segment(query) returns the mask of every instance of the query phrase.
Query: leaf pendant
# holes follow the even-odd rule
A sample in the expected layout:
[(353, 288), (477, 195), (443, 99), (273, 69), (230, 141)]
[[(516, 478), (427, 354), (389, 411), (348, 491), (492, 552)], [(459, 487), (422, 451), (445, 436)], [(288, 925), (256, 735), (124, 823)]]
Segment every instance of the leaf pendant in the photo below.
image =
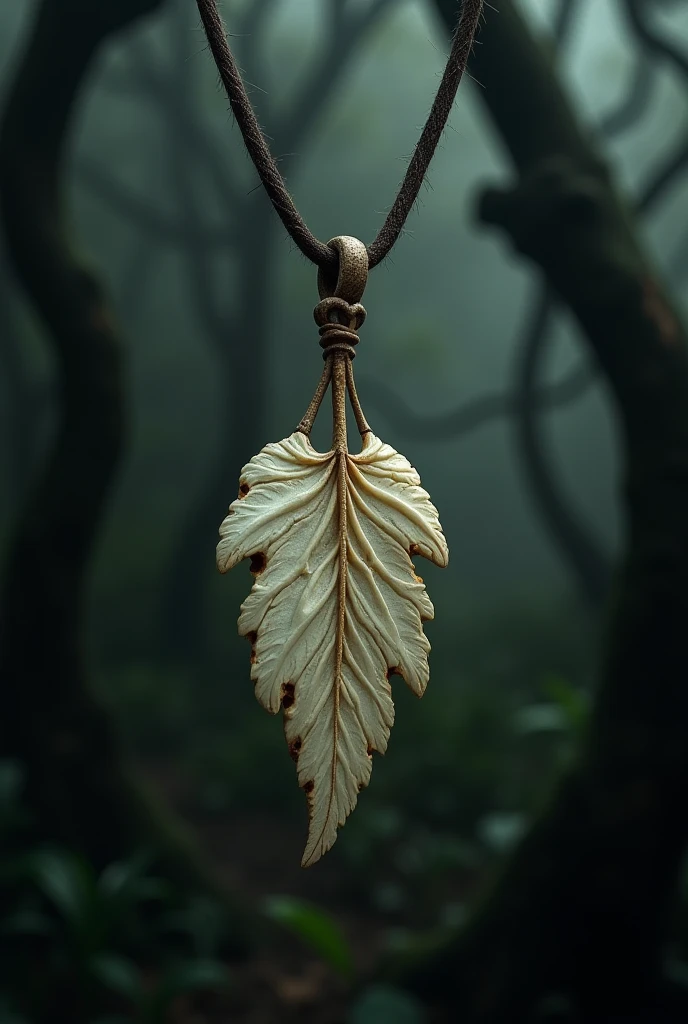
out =
[[(318, 281), (322, 301), (316, 309), (326, 365), (314, 399), (296, 431), (282, 441), (266, 445), (241, 471), (239, 496), (221, 525), (216, 564), (223, 573), (248, 556), (256, 580), (239, 616), (239, 632), (252, 642), (251, 675), (259, 702), (273, 715), (282, 708), (289, 752), (297, 764), (299, 784), (308, 796), (309, 832), (301, 866), (311, 866), (335, 843), (337, 830), (355, 806), (359, 791), (369, 783), (373, 751), (385, 752), (394, 715), (389, 676), (399, 673), (419, 698), (427, 686), (429, 644), (421, 625), (435, 614), (421, 578), (415, 575), (412, 557), (419, 554), (444, 567), (449, 555), (436, 510), (408, 459), (373, 435), (365, 420), (354, 387), (352, 357), (365, 311), (358, 303), (367, 275), (367, 256), (363, 243), (342, 235), (329, 243), (339, 254), (339, 274), (334, 288), (321, 272)], [(324, 454), (315, 450), (308, 437), (316, 414), (329, 385), (332, 389), (334, 425), (332, 449)], [(362, 452), (353, 455), (347, 448), (345, 404), (347, 390), (362, 438)]]

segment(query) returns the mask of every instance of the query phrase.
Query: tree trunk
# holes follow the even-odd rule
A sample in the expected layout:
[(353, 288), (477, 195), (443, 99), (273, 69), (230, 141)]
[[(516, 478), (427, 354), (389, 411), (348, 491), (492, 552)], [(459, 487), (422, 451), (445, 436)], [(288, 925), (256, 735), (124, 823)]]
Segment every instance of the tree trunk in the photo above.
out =
[(525, 322), (523, 335), (519, 339), (513, 378), (517, 407), (513, 435), (518, 459), (543, 528), (556, 546), (573, 579), (586, 608), (598, 615), (608, 594), (611, 574), (610, 560), (603, 548), (576, 513), (567, 504), (566, 499), (548, 463), (537, 400), (540, 367), (546, 350), (545, 343), (553, 305), (549, 289), (539, 286), (531, 314)]
[(57, 361), (61, 405), (55, 438), (35, 487), (29, 494), (14, 529), (2, 593), (0, 663), (3, 711), (0, 720), (1, 756), (18, 760), (25, 772), (25, 798), (35, 824), (34, 837), (63, 843), (83, 853), (99, 868), (144, 843), (158, 847), (166, 865), (179, 877), (220, 890), (191, 842), (132, 776), (121, 756), (110, 721), (90, 691), (84, 654), (82, 621), (89, 566), (103, 512), (124, 442), (121, 343), (108, 303), (96, 278), (78, 262), (68, 242), (68, 229), (63, 214), (63, 161), (75, 102), (94, 56), (109, 36), (157, 8), (160, 0), (112, 0), (86, 6), (78, 0), (43, 0), (9, 97), (0, 132), (0, 204), (10, 261), (42, 320)]
[[(481, 217), (505, 231), (518, 250), (541, 267), (551, 285), (576, 316), (613, 395), (625, 446), (626, 551), (615, 583), (600, 671), (600, 686), (586, 742), (535, 826), (513, 856), (466, 931), (406, 968), (405, 983), (468, 1022), (525, 1021), (549, 994), (564, 994), (577, 1021), (664, 1021), (662, 955), (672, 902), (688, 841), (688, 816), (683, 808), (688, 787), (688, 645), (685, 640), (688, 602), (688, 365), (685, 332), (633, 231), (631, 219), (585, 133), (580, 129), (546, 58), (509, 0), (501, 0), (499, 12), (489, 8), (472, 69), (487, 108), (518, 169), (519, 181), (511, 191), (489, 191), (481, 201)], [(449, 25), (454, 17), (454, 2), (437, 0)]]

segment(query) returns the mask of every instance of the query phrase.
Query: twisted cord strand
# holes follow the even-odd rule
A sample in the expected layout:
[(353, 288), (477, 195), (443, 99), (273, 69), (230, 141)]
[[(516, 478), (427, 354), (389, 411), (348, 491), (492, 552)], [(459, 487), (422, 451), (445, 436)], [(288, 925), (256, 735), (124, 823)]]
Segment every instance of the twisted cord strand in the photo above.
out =
[[(215, 0), (197, 0), (197, 5), (211, 52), (247, 150), (273, 206), (289, 234), (304, 256), (323, 269), (331, 269), (337, 265), (338, 255), (313, 235), (296, 207), (273, 157), (250, 101), (240, 72), (228, 43), (226, 31)], [(399, 236), (416, 199), (445, 126), (470, 54), (483, 6), (483, 0), (463, 0), (460, 15), (445, 69), (431, 109), (396, 197), (376, 238), (367, 248), (370, 267), (376, 266), (388, 255)]]

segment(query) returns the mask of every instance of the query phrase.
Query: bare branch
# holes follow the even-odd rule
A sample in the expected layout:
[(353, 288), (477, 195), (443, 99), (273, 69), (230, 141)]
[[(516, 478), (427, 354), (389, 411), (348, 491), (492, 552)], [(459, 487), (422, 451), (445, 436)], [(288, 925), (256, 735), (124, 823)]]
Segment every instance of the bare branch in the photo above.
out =
[(646, 51), (672, 65), (684, 81), (688, 84), (688, 55), (681, 49), (654, 28), (648, 15), (649, 7), (645, 0), (625, 0), (624, 9), (631, 29)]
[(113, 730), (89, 691), (81, 628), (88, 567), (123, 443), (120, 341), (110, 307), (97, 279), (75, 257), (63, 211), (65, 138), (81, 85), (95, 54), (112, 33), (154, 10), (158, 0), (131, 0), (85, 6), (73, 1), (37, 4), (28, 43), (11, 86), (0, 129), (0, 204), (9, 262), (46, 330), (60, 379), (61, 400), (51, 448), (16, 520), (3, 583), (0, 664), (3, 712), (1, 725), (3, 754), (28, 766), (26, 800), (42, 832), (87, 854), (97, 866), (126, 854), (140, 839), (134, 820), (145, 821), (141, 809), (134, 806)]
[(653, 87), (655, 83), (654, 70), (644, 51), (637, 54), (629, 86), (616, 107), (612, 108), (602, 119), (599, 126), (599, 131), (604, 137), (611, 138), (619, 135), (633, 126), (642, 116), (648, 108), (653, 95)]
[[(520, 404), (517, 394), (490, 395), (484, 396), (441, 416), (433, 417), (421, 417), (402, 402), (390, 389), (385, 389), (381, 402), (377, 403), (384, 413), (399, 408), (416, 433), (421, 432), (430, 439), (447, 440), (476, 428), (493, 419), (513, 415)], [(642, 115), (649, 102), (653, 77), (647, 60), (640, 56), (626, 95), (616, 109), (604, 118), (599, 131), (609, 139), (627, 129)], [(688, 165), (688, 140), (682, 140), (681, 144), (652, 176), (638, 198), (638, 210), (645, 213), (657, 202), (666, 189)], [(562, 405), (568, 400), (569, 388), (573, 388), (573, 399), (579, 386), (583, 389), (593, 380), (596, 369), (587, 363), (573, 373), (569, 381), (564, 381), (550, 389), (532, 393), (536, 409), (548, 407), (547, 393), (553, 394), (552, 406), (559, 404), (556, 396), (563, 394)], [(576, 0), (562, 0), (553, 29), (555, 49), (559, 49), (571, 29), (577, 8)], [(544, 343), (553, 304), (548, 300), (546, 315), (538, 316), (536, 310), (544, 300), (541, 296), (527, 320), (541, 333), (539, 339), (524, 337), (525, 348), (534, 350)], [(392, 412), (390, 419), (399, 428)]]
[[(646, 78), (652, 73), (648, 68), (645, 54), (649, 53), (655, 58), (672, 65), (688, 87), (688, 54), (654, 28), (649, 17), (649, 6), (642, 0), (626, 0), (622, 5), (632, 32), (640, 44), (644, 54), (640, 57), (634, 87), (627, 99), (626, 115), (637, 115), (644, 110), (651, 96), (650, 84)], [(638, 211), (647, 212), (688, 167), (688, 137), (684, 136), (668, 157), (652, 174), (641, 191), (638, 201)]]
[(17, 305), (10, 270), (2, 247), (0, 246), (0, 375), (2, 382), (2, 427), (5, 437), (11, 441), (7, 453), (7, 485), (3, 500), (3, 517), (9, 513), (14, 514), (24, 501), (27, 485), (36, 470), (36, 461), (42, 438), (42, 418), (48, 403), (38, 399), (38, 388), (21, 343)]
[(280, 161), (286, 173), (293, 158), (291, 154), (301, 146), (348, 69), (351, 59), (357, 51), (357, 44), (382, 16), (392, 7), (394, 0), (372, 0), (362, 11), (346, 14), (346, 5), (339, 2), (331, 4), (327, 36), (318, 49), (318, 54), (305, 80), (301, 85), (288, 110), (280, 116), (281, 129), (274, 128), (275, 152), (284, 154)]
[[(76, 169), (79, 182), (117, 213), (165, 244), (182, 246), (188, 244), (188, 229), (183, 222), (154, 206), (147, 195), (140, 195), (121, 181), (116, 180), (107, 170), (96, 161), (82, 157)], [(209, 225), (199, 225), (197, 231), (202, 237), (205, 245), (213, 249), (231, 247), (235, 241), (235, 234), (231, 226), (214, 227)]]
[(165, 88), (166, 104), (166, 125), (170, 150), (169, 171), (187, 243), (185, 250), (186, 264), (193, 300), (199, 320), (204, 324), (208, 338), (219, 352), (224, 349), (228, 324), (226, 311), (222, 309), (216, 290), (213, 285), (214, 267), (199, 227), (201, 214), (192, 174), (187, 126), (196, 120), (190, 102), (190, 86), (191, 70), (187, 57), (188, 23), (191, 7), (185, 0), (174, 0), (171, 26), (173, 71)]
[(671, 266), (674, 268), (679, 280), (683, 280), (683, 278), (688, 277), (688, 232), (678, 244), (671, 261)]
[(573, 29), (574, 23), (580, 7), (579, 0), (561, 0), (559, 8), (556, 13), (552, 31), (552, 34), (556, 50), (561, 49), (566, 43)]
[[(514, 418), (519, 414), (521, 405), (519, 398), (513, 391), (497, 392), (481, 396), (445, 413), (429, 416), (419, 414), (413, 409), (390, 388), (378, 381), (371, 382), (366, 397), (367, 404), (376, 407), (401, 436), (410, 437), (421, 435), (424, 440), (451, 441), (464, 437), (497, 420)], [(534, 406), (540, 411), (552, 411), (572, 403), (584, 394), (595, 380), (596, 370), (587, 359), (559, 380), (551, 384), (538, 387), (533, 396)], [(363, 377), (361, 383), (366, 384), (367, 379)]]
[[(540, 284), (516, 346), (514, 378), (515, 430), (523, 471), (542, 517), (543, 523), (577, 583), (580, 592), (589, 606), (598, 608), (606, 597), (611, 571), (609, 556), (595, 536), (578, 517), (570, 502), (563, 500), (558, 489), (556, 475), (550, 468), (539, 420), (538, 384), (549, 326), (555, 312), (555, 295), (545, 279)], [(578, 386), (584, 388), (596, 378), (597, 366), (588, 356), (579, 370)]]
[(522, 336), (516, 346), (515, 384), (512, 391), (483, 396), (448, 413), (437, 416), (420, 416), (403, 403), (392, 390), (376, 382), (365, 399), (386, 416), (397, 431), (408, 436), (419, 435), (428, 440), (448, 441), (463, 437), (498, 419), (512, 418), (521, 453), (524, 472), (543, 515), (544, 522), (565, 561), (569, 564), (581, 592), (590, 605), (599, 606), (607, 591), (610, 569), (608, 556), (567, 505), (559, 497), (539, 435), (539, 415), (570, 404), (585, 393), (596, 378), (597, 367), (587, 359), (558, 382), (548, 385), (537, 385), (548, 325), (552, 317), (554, 301), (548, 286), (541, 285), (523, 327)]
[[(487, 7), (488, 26), (472, 68), (485, 87), (480, 92), (516, 165), (520, 182), (511, 190), (484, 200), (482, 214), (507, 232), (515, 249), (538, 265), (577, 318), (614, 394), (624, 451), (625, 553), (617, 574), (601, 656), (599, 689), (580, 751), (462, 934), (418, 954), (415, 973), (411, 955), (389, 976), (442, 1008), (445, 1018), (495, 1023), (541, 1017), (542, 998), (556, 991), (569, 999), (574, 1017), (581, 1020), (669, 1019), (660, 982), (672, 909), (685, 858), (687, 823), (675, 815), (688, 781), (685, 735), (688, 706), (678, 681), (687, 675), (688, 557), (685, 524), (688, 517), (688, 362), (685, 331), (641, 247), (599, 155), (589, 150), (589, 134), (579, 129), (562, 88), (512, 2), (501, 0), (498, 13)], [(630, 911), (627, 892), (637, 878), (644, 881)], [(515, 108), (522, 114), (516, 125), (508, 115)], [(524, 140), (520, 124), (530, 122)]]
[(653, 172), (641, 190), (637, 202), (638, 212), (647, 213), (679, 178), (688, 168), (688, 136), (684, 136), (678, 145), (670, 152), (668, 156)]
[[(609, 563), (606, 554), (557, 493), (554, 478), (547, 464), (547, 456), (537, 431), (540, 411), (571, 401), (584, 391), (594, 378), (596, 368), (587, 362), (556, 386), (544, 387), (538, 385), (538, 374), (555, 307), (553, 293), (544, 285), (538, 291), (525, 321), (522, 335), (516, 346), (517, 360), (514, 390), (506, 394), (485, 396), (440, 417), (419, 417), (406, 408), (405, 415), (419, 433), (436, 440), (449, 440), (452, 436), (462, 435), (496, 418), (513, 417), (525, 474), (543, 515), (545, 525), (570, 567), (586, 600), (593, 605), (599, 605), (605, 594), (609, 575)], [(562, 0), (553, 28), (553, 43), (556, 55), (571, 32), (578, 7), (577, 0)], [(388, 411), (396, 406), (388, 391), (386, 398)]]
[[(164, 118), (176, 117), (183, 120), (183, 130), (190, 146), (198, 156), (199, 162), (208, 173), (218, 194), (231, 209), (239, 210), (242, 189), (228, 161), (224, 159), (223, 149), (215, 137), (196, 115), (189, 117), (186, 110), (171, 109), (169, 101), (168, 73), (160, 67), (150, 49), (142, 39), (138, 38), (133, 41), (132, 47), (134, 58), (123, 75), (112, 72), (102, 79), (102, 85), (108, 93), (139, 100), (143, 97), (154, 103)], [(184, 54), (184, 64), (188, 63), (188, 54)], [(178, 74), (175, 67), (173, 74)]]

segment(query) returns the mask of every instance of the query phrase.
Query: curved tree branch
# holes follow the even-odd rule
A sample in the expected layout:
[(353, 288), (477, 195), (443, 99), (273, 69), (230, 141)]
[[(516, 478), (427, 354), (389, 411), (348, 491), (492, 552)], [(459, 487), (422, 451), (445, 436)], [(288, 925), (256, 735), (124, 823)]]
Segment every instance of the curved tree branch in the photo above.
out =
[[(110, 33), (157, 6), (152, 0), (104, 3), (84, 18), (76, 1), (59, 4), (46, 0), (40, 6), (28, 47), (11, 91), (0, 133), (0, 204), (10, 258), (18, 278), (45, 323), (57, 357), (62, 389), (62, 409), (55, 442), (41, 477), (16, 524), (2, 597), (2, 638), (0, 676), (3, 682), (2, 749), (27, 765), (29, 798), (47, 831), (88, 851), (97, 864), (112, 857), (114, 833), (116, 854), (131, 836), (131, 814), (118, 777), (119, 765), (108, 723), (87, 695), (81, 643), (81, 619), (87, 570), (103, 508), (123, 443), (119, 341), (103, 292), (95, 278), (77, 261), (68, 244), (63, 215), (62, 168), (69, 125), (80, 84), (99, 46)], [(83, 791), (94, 818), (85, 818), (72, 795)], [(84, 708), (90, 729), (72, 718), (75, 705)]]
[[(172, 66), (168, 75), (167, 101), (165, 110), (172, 189), (188, 241), (183, 256), (192, 308), (213, 350), (221, 380), (233, 390), (232, 401), (220, 403), (218, 437), (214, 445), (217, 460), (191, 500), (184, 515), (169, 565), (168, 575), (162, 588), (161, 647), (173, 663), (198, 663), (207, 651), (207, 583), (214, 568), (212, 554), (220, 514), (227, 503), (227, 466), (244, 460), (235, 456), (242, 442), (241, 427), (248, 434), (255, 422), (262, 423), (264, 398), (247, 411), (246, 382), (252, 373), (263, 380), (266, 332), (257, 321), (267, 317), (268, 303), (265, 295), (250, 303), (249, 287), (256, 286), (246, 281), (236, 289), (239, 308), (230, 314), (216, 287), (214, 263), (197, 226), (201, 213), (194, 182), (195, 160), (189, 152), (185, 125), (194, 118), (189, 101), (192, 68), (187, 58), (189, 18), (193, 9), (183, 0), (173, 0), (171, 32)], [(261, 192), (236, 211), (238, 244), (246, 242), (238, 273), (242, 276), (254, 238), (259, 248), (272, 237), (263, 224), (269, 205)], [(267, 283), (268, 261), (266, 257), (251, 265), (258, 285)], [(251, 318), (256, 329), (252, 336), (253, 344), (242, 349), (240, 339), (248, 333)], [(249, 444), (256, 438), (246, 437)]]
[[(653, 27), (650, 14), (650, 5), (644, 0), (622, 0), (622, 8), (626, 15), (631, 31), (639, 43), (642, 51), (640, 59), (647, 68), (647, 53), (672, 66), (676, 70), (688, 90), (688, 54)], [(677, 145), (672, 149), (666, 159), (662, 161), (642, 188), (638, 200), (638, 209), (643, 212), (648, 211), (688, 167), (688, 137), (684, 136)], [(649, 98), (649, 92), (645, 92), (638, 86), (637, 103), (646, 102)], [(629, 108), (633, 105), (629, 94)]]
[[(577, 583), (582, 597), (592, 608), (599, 608), (607, 595), (611, 572), (609, 556), (592, 532), (584, 526), (560, 497), (555, 477), (548, 464), (540, 432), (537, 384), (547, 331), (554, 307), (554, 295), (546, 282), (539, 286), (531, 313), (524, 323), (522, 337), (516, 346), (516, 361), (514, 377), (515, 417), (515, 439), (524, 474), (529, 484), (529, 489), (546, 528)], [(589, 362), (585, 364), (588, 383), (596, 377), (596, 367)]]
[[(165, 76), (168, 88), (164, 127), (168, 141), (170, 184), (186, 241), (182, 256), (195, 314), (204, 327), (206, 335), (216, 346), (224, 348), (231, 333), (226, 314), (215, 286), (215, 267), (201, 230), (202, 209), (197, 192), (194, 171), (196, 166), (188, 151), (189, 142), (185, 127), (195, 120), (191, 97), (193, 90), (193, 69), (188, 57), (188, 46), (193, 8), (183, 0), (175, 0), (172, 4), (171, 41), (171, 65)], [(136, 65), (144, 69), (150, 62), (144, 50), (139, 49)], [(226, 210), (225, 216), (237, 222), (240, 216), (231, 208)], [(240, 231), (235, 228), (234, 236), (225, 241), (238, 243)]]
[(2, 517), (14, 515), (24, 499), (29, 482), (35, 472), (44, 410), (47, 403), (37, 401), (36, 384), (20, 344), (16, 298), (9, 268), (2, 248), (0, 247), (0, 376), (2, 380), (2, 424), (4, 436), (9, 440), (7, 455), (7, 482), (5, 507)]
[[(530, 318), (526, 322), (522, 341), (517, 346), (515, 384), (515, 392), (521, 404), (521, 411), (516, 420), (516, 435), (524, 471), (546, 528), (568, 564), (586, 602), (593, 607), (599, 607), (606, 597), (611, 576), (610, 557), (594, 535), (559, 496), (553, 474), (548, 465), (539, 429), (535, 387), (540, 377), (539, 370), (554, 306), (554, 297), (550, 286), (545, 283), (540, 286)], [(625, 100), (613, 114), (604, 118), (599, 130), (607, 139), (631, 126), (634, 118), (641, 117), (651, 94), (651, 79), (642, 71), (649, 66), (643, 54)], [(651, 184), (639, 201), (640, 212), (647, 212), (663, 193), (678, 169), (670, 165)], [(562, 7), (559, 22), (555, 30), (555, 47), (561, 47)]]
[[(540, 365), (554, 305), (551, 295), (547, 288), (539, 290), (527, 319), (522, 339), (517, 345), (517, 370), (513, 398), (495, 402), (493, 396), (486, 396), (439, 417), (417, 417), (389, 392), (375, 391), (373, 399), (381, 408), (380, 397), (387, 411), (401, 408), (417, 430), (432, 439), (448, 439), (471, 428), (476, 413), (479, 421), (503, 415), (505, 402), (519, 411), (516, 421), (523, 466), (547, 528), (573, 572), (585, 599), (594, 606), (598, 606), (605, 596), (610, 573), (609, 558), (601, 546), (558, 496), (538, 434), (537, 417), (542, 406), (537, 391)], [(643, 52), (638, 59), (628, 92), (617, 108), (604, 118), (600, 126), (600, 133), (608, 139), (628, 128), (644, 113), (650, 98), (654, 77), (646, 56)], [(688, 163), (688, 148), (684, 144), (657, 170), (639, 196), (638, 209), (648, 213)], [(558, 52), (572, 28), (577, 7), (573, 0), (563, 0), (558, 10), (553, 29), (554, 50)]]
[(651, 7), (646, 0), (623, 0), (622, 8), (625, 12), (631, 30), (638, 40), (645, 51), (659, 58), (672, 66), (685, 81), (688, 86), (688, 54), (666, 37), (653, 26), (650, 14)]
[[(498, 17), (489, 9), (475, 66), (491, 113), (515, 162), (519, 180), (511, 190), (486, 193), (481, 210), (484, 222), (501, 227), (518, 251), (541, 267), (551, 285), (576, 316), (613, 396), (625, 450), (626, 550), (617, 580), (600, 670), (600, 686), (584, 748), (466, 930), (404, 968), (400, 981), (470, 1024), (498, 1024), (529, 1019), (545, 995), (554, 992), (567, 996), (577, 1020), (663, 1020), (662, 953), (672, 900), (688, 842), (688, 819), (681, 796), (688, 787), (688, 690), (688, 646), (685, 641), (688, 594), (688, 338), (633, 230), (632, 222), (605, 169), (577, 122), (549, 65), (511, 2), (501, 0)], [(531, 127), (524, 136), (508, 114), (516, 106)]]
[(680, 281), (688, 275), (688, 232), (676, 247), (671, 263), (675, 270)]
[(393, 5), (394, 0), (372, 0), (368, 4), (346, 11), (352, 6), (337, 3), (331, 8), (326, 40), (318, 49), (317, 58), (286, 112), (273, 132), (275, 153), (282, 154), (280, 161), (286, 173), (293, 157), (285, 154), (288, 149), (292, 154), (300, 149), (304, 140), (312, 131), (317, 119), (350, 65), (350, 61), (357, 50), (357, 44)]
[[(513, 418), (519, 414), (520, 404), (518, 396), (512, 391), (498, 392), (481, 396), (445, 413), (434, 415), (419, 414), (383, 382), (375, 381), (366, 402), (382, 413), (400, 436), (409, 438), (420, 435), (425, 440), (439, 441), (460, 439), (498, 420)], [(558, 381), (539, 387), (534, 396), (534, 403), (539, 411), (552, 411), (570, 404), (586, 392), (596, 377), (596, 370), (589, 362), (583, 362)], [(365, 386), (367, 378), (361, 375), (361, 383)]]
[(680, 141), (669, 153), (666, 159), (658, 165), (641, 189), (637, 201), (638, 212), (647, 213), (663, 197), (671, 186), (677, 184), (678, 180), (688, 169), (688, 137), (684, 136)]
[(602, 117), (599, 128), (600, 133), (603, 137), (610, 138), (618, 136), (635, 125), (648, 109), (653, 96), (653, 90), (656, 80), (653, 67), (643, 50), (635, 55), (635, 62), (629, 85), (618, 104)]
[[(585, 602), (594, 609), (599, 608), (607, 594), (611, 571), (609, 558), (603, 547), (559, 492), (554, 472), (550, 467), (541, 431), (537, 395), (545, 347), (556, 306), (551, 286), (545, 281), (538, 286), (516, 347), (514, 378), (514, 393), (517, 411), (515, 419), (515, 439), (523, 473), (529, 485), (529, 490), (546, 530), (570, 571)], [(559, 53), (572, 26), (570, 11), (567, 0), (563, 0), (554, 30), (555, 55)], [(568, 19), (562, 16), (568, 10)], [(590, 371), (596, 368), (589, 363)]]
[[(214, 299), (208, 297), (213, 269), (206, 253), (197, 258), (190, 249), (187, 275), (193, 287), (193, 301), (215, 351), (219, 375), (232, 396), (220, 406), (219, 440), (216, 459), (204, 483), (186, 511), (170, 561), (170, 577), (161, 589), (164, 596), (161, 623), (166, 652), (178, 663), (197, 664), (207, 655), (208, 639), (207, 588), (215, 568), (212, 554), (218, 525), (233, 489), (233, 474), (264, 442), (269, 396), (264, 383), (268, 380), (269, 338), (276, 238), (279, 224), (262, 189), (235, 204), (232, 214), (236, 218), (241, 257), (236, 260), (237, 279), (236, 300), (230, 323), (226, 316), (213, 327), (207, 316)], [(331, 97), (362, 36), (390, 5), (392, 0), (374, 0), (371, 5), (343, 4), (329, 5), (333, 25), (340, 29), (326, 35), (295, 96), (288, 100), (281, 121), (279, 146), (288, 147), (295, 159), (316, 118)], [(195, 153), (186, 134), (186, 124), (194, 118), (188, 100), (191, 91), (178, 75), (189, 34), (184, 26), (188, 5), (182, 0), (175, 9), (175, 70), (167, 92), (166, 116), (174, 133), (176, 190), (177, 206), (190, 210), (193, 197), (188, 190), (193, 161), (206, 158), (205, 151)], [(254, 50), (258, 41), (252, 36)]]
[[(83, 157), (76, 168), (79, 182), (111, 208), (117, 214), (143, 229), (161, 243), (170, 246), (185, 246), (189, 240), (189, 229), (182, 219), (176, 219), (166, 212), (155, 207), (148, 196), (140, 195), (112, 176), (108, 170), (97, 161)], [(232, 225), (220, 226), (203, 225), (200, 219), (194, 226), (194, 235), (199, 237), (205, 248), (222, 249), (234, 243), (234, 229)]]
[(557, 54), (567, 43), (573, 30), (575, 19), (579, 12), (580, 8), (579, 0), (560, 0), (559, 6), (555, 14), (552, 29), (552, 38)]
[[(83, 615), (90, 562), (124, 440), (121, 340), (106, 297), (96, 277), (80, 263), (69, 243), (70, 230), (64, 212), (64, 162), (74, 110), (85, 75), (107, 37), (155, 10), (160, 0), (107, 0), (85, 6), (81, 0), (42, 0), (0, 125), (0, 209), (9, 257), (20, 282), (42, 320), (57, 362), (61, 404), (55, 439), (35, 488), (31, 491), (15, 524), (1, 598), (0, 679), (2, 687), (1, 756), (18, 760), (25, 771), (25, 794), (37, 838), (64, 843), (86, 855), (97, 868), (128, 855), (143, 842), (156, 848), (165, 866), (179, 878), (227, 896), (182, 828), (162, 811), (124, 763), (111, 723), (90, 690), (83, 646)], [(237, 927), (236, 946), (240, 948), (246, 933)]]
[[(185, 110), (179, 111), (178, 116), (184, 119), (183, 129), (188, 145), (199, 158), (199, 165), (207, 173), (219, 199), (233, 211), (240, 204), (244, 191), (231, 163), (224, 158), (222, 143), (212, 135), (200, 117), (184, 117), (189, 104), (185, 104)], [(130, 62), (126, 74), (109, 73), (103, 81), (104, 88), (111, 93), (135, 100), (148, 99), (156, 106), (163, 118), (169, 117), (169, 83), (164, 69), (160, 65), (152, 51), (144, 50), (147, 59)]]
[[(495, 401), (495, 396), (487, 396), (440, 417), (412, 418), (416, 425), (426, 436), (445, 439), (450, 437), (450, 425), (457, 432), (472, 428), (476, 413), (481, 422), (504, 414), (505, 407), (513, 411), (519, 453), (524, 472), (548, 532), (570, 568), (585, 601), (592, 607), (599, 607), (606, 594), (610, 573), (609, 559), (602, 547), (559, 496), (540, 436), (538, 418), (543, 406), (540, 389), (539, 372), (554, 308), (554, 302), (549, 287), (539, 288), (526, 319), (522, 335), (516, 346), (515, 381), (512, 394)], [(575, 0), (562, 0), (553, 29), (555, 55), (572, 29), (577, 6)], [(593, 378), (593, 367), (587, 364), (574, 374), (573, 397), (582, 393)], [(378, 405), (385, 394), (376, 388), (373, 399)], [(440, 6), (449, 25), (449, 6)], [(393, 401), (387, 401), (387, 409), (395, 407)]]

